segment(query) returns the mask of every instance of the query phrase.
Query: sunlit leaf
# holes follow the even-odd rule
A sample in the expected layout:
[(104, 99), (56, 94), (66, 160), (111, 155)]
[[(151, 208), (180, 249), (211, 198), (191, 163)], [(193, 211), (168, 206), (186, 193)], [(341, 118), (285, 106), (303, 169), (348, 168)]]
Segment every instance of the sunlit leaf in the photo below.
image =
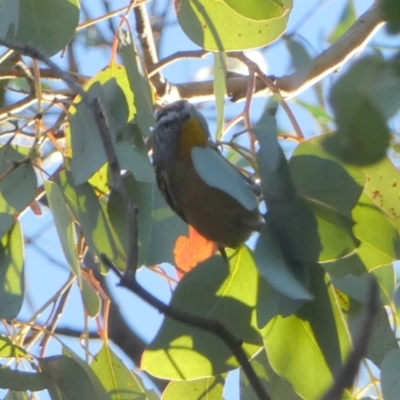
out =
[(296, 314), (285, 318), (278, 316), (271, 321), (265, 329), (265, 345), (269, 361), (274, 371), (289, 382), (297, 393), (308, 400), (320, 399), (322, 395), (333, 382), (335, 377), (335, 373), (341, 366), (350, 349), (350, 339), (343, 315), (334, 291), (322, 269), (316, 265), (310, 274), (311, 281), (310, 290), (315, 296), (315, 300), (304, 304)]
[(108, 393), (111, 399), (120, 400), (118, 399), (141, 400), (155, 400), (159, 398), (154, 392), (147, 390), (142, 381), (142, 379), (129, 370), (119, 357), (118, 358), (109, 346), (105, 344), (102, 347), (96, 355), (90, 365), (93, 371)]
[(195, 400), (200, 399), (215, 400), (219, 400), (223, 398), (223, 392), (225, 380), (221, 375), (189, 381), (171, 381), (163, 392), (162, 400)]
[[(258, 272), (248, 249), (243, 247), (235, 252), (228, 252), (229, 266), (222, 258), (216, 256), (200, 265), (185, 275), (176, 288), (170, 305), (196, 315), (220, 321), (234, 335), (243, 342), (243, 348), (249, 357), (254, 354), (260, 349), (261, 341), (257, 327), (255, 311), (257, 296)], [(143, 354), (141, 364), (142, 368), (153, 375), (167, 379), (175, 379), (179, 380), (201, 378), (223, 373), (236, 368), (238, 364), (230, 351), (219, 338), (212, 334), (168, 318), (163, 323), (156, 337)]]
[[(175, 2), (178, 20), (183, 30), (194, 43), (205, 49), (215, 51), (220, 51), (245, 50), (264, 46), (280, 37), (283, 33), (285, 29), (289, 14), (288, 12), (279, 18), (267, 21), (257, 21), (246, 18), (237, 13), (221, 1), (205, 0), (201, 2), (198, 0)], [(283, 5), (286, 9), (290, 10), (292, 6), (292, 0), (283, 0)]]

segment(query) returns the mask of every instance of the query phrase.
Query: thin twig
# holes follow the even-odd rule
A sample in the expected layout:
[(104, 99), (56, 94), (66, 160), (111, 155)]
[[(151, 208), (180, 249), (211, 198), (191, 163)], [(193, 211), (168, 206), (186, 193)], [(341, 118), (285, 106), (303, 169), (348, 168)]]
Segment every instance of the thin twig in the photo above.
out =
[[(361, 52), (379, 29), (383, 26), (385, 22), (382, 18), (377, 2), (362, 15), (358, 19), (347, 32), (327, 49), (319, 55), (312, 61), (308, 74), (304, 74), (304, 71), (296, 71), (292, 74), (275, 78), (275, 84), (284, 98), (289, 98), (294, 97), (319, 81), (331, 73), (338, 70), (350, 59)], [(214, 99), (213, 80), (208, 81), (196, 82), (177, 84), (170, 83), (171, 88), (171, 92), (176, 98), (177, 92), (180, 98), (189, 99), (193, 102), (200, 102)], [(244, 100), (246, 95), (247, 83), (247, 76), (235, 76), (227, 78), (227, 92), (234, 101)], [(255, 94), (258, 96), (269, 96), (272, 94), (268, 87), (261, 79), (257, 79)]]
[(152, 77), (156, 73), (163, 68), (177, 61), (182, 59), (199, 58), (203, 58), (210, 54), (210, 52), (205, 50), (197, 50), (193, 51), (180, 51), (168, 56), (156, 63), (148, 67), (148, 77)]
[(349, 387), (351, 387), (359, 370), (359, 366), (366, 353), (369, 341), (373, 328), (373, 323), (377, 314), (379, 297), (378, 296), (378, 292), (379, 288), (376, 280), (372, 277), (366, 302), (360, 319), (358, 336), (355, 342), (353, 350), (339, 374), (332, 388), (327, 392), (323, 398), (323, 400), (338, 400), (342, 399), (343, 392)]

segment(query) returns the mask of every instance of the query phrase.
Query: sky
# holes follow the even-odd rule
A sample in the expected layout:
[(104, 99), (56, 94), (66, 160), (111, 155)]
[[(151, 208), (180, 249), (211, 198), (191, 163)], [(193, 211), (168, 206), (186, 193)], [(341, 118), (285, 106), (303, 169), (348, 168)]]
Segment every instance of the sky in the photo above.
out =
[[(26, 297), (19, 319), (26, 319), (54, 294), (54, 292), (68, 279), (69, 269), (60, 247), (50, 212), (43, 208), (43, 216), (38, 217), (28, 210), (21, 219), (25, 236), (33, 242), (26, 246)], [(328, 46), (325, 39), (332, 31), (340, 16), (347, 1), (341, 0), (320, 1), (316, 0), (294, 0), (294, 5), (289, 21), (287, 33), (294, 34), (304, 42), (312, 55), (317, 55)], [(155, 335), (162, 321), (162, 315), (129, 292), (116, 286), (117, 280), (110, 273), (109, 282), (123, 313), (133, 328), (146, 340), (150, 341)], [(108, 64), (110, 60), (111, 49), (104, 47), (86, 50), (83, 46), (78, 48), (76, 56), (81, 73), (92, 77)], [(182, 32), (175, 20), (173, 7), (171, 5), (167, 20), (173, 23), (166, 29), (161, 48), (161, 58), (177, 51), (198, 49)], [(172, 82), (184, 82), (193, 80), (199, 70), (212, 65), (212, 56), (205, 60), (194, 60), (181, 62), (165, 69), (165, 76)], [(280, 76), (291, 71), (291, 63), (285, 43), (280, 42), (272, 45), (263, 53), (267, 61), (269, 74)], [(166, 303), (170, 298), (170, 288), (165, 279), (142, 267), (138, 274), (139, 281), (149, 290)], [(82, 329), (84, 317), (78, 290), (74, 287), (60, 325)], [(317, 126), (307, 113), (290, 102), (306, 136), (310, 137), (317, 133)], [(225, 398), (229, 400), (238, 400), (238, 372), (232, 372), (229, 377)], [(82, 0), (91, 17), (100, 16), (104, 11), (100, 6), (102, 1)], [(383, 29), (371, 43), (394, 45), (395, 39), (387, 37)], [(355, 3), (357, 15), (363, 13), (373, 2), (365, 0), (357, 0)], [(242, 109), (244, 103), (232, 105), (227, 102), (228, 106), (227, 116), (233, 116)], [(216, 117), (212, 104), (207, 104), (203, 112), (211, 122)], [(291, 128), (284, 113), (278, 113), (278, 123), (290, 132)], [(82, 356), (83, 352), (76, 340), (65, 339), (66, 343)], [(129, 1), (109, 0), (110, 8), (117, 9), (126, 5)], [(302, 100), (315, 101), (314, 91), (310, 89), (301, 95)], [(60, 346), (53, 340), (47, 354), (59, 354)], [(261, 111), (265, 100), (258, 100), (254, 105), (254, 115)], [(117, 347), (116, 353), (126, 361), (128, 366), (134, 368), (130, 362)], [(65, 61), (57, 56), (53, 59), (60, 65), (65, 65)], [(97, 341), (91, 349), (94, 354), (101, 343)], [(167, 272), (173, 276), (174, 272), (172, 267), (165, 266)], [(41, 319), (43, 322), (48, 314), (44, 313)], [(41, 393), (39, 397), (45, 400), (46, 396)], [(394, 129), (398, 128), (398, 124), (395, 120)], [(216, 124), (211, 123), (211, 132)], [(158, 4), (164, 4), (163, 0), (158, 0)], [(328, 76), (327, 80), (336, 78)], [(94, 322), (90, 325), (95, 328)]]

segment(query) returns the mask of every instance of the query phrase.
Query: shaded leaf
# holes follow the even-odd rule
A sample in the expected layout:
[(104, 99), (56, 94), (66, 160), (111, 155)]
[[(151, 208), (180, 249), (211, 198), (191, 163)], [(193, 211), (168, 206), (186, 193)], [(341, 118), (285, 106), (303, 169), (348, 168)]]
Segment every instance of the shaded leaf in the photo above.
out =
[[(19, 2), (9, 2), (19, 4), (19, 10), (18, 25), (15, 19), (12, 29), (8, 30), (7, 38), (27, 44), (33, 45), (41, 49), (49, 57), (54, 55), (65, 47), (73, 37), (74, 33), (79, 21), (79, 2), (75, 0), (19, 0)], [(8, 15), (11, 8), (7, 7)]]
[[(281, 377), (273, 370), (263, 349), (251, 360), (251, 364), (254, 369), (257, 376), (267, 391), (271, 399), (299, 400), (303, 398), (296, 394), (290, 384)], [(249, 384), (248, 379), (241, 368), (240, 379), (240, 399), (245, 400), (256, 400), (260, 399), (256, 395), (253, 389)]]
[(66, 202), (75, 219), (78, 221), (90, 250), (93, 256), (99, 256), (104, 253), (112, 261), (115, 256), (115, 251), (113, 241), (107, 222), (94, 191), (90, 185), (86, 183), (79, 185), (74, 185), (71, 173), (65, 171), (60, 173), (56, 181), (62, 190), (63, 195)]
[(22, 306), (25, 288), (24, 267), (24, 242), (21, 227), (17, 220), (9, 231), (3, 237), (1, 241), (0, 248), (0, 317), (9, 320), (14, 319), (18, 314)]
[(384, 20), (388, 22), (388, 31), (393, 34), (394, 34), (400, 31), (400, 3), (396, 0), (382, 0), (380, 4), (382, 11)]
[(381, 370), (381, 377), (382, 393), (385, 400), (397, 400), (400, 388), (400, 377), (398, 373), (400, 369), (400, 350), (393, 350), (387, 353), (382, 363)]
[(254, 256), (258, 268), (263, 278), (275, 288), (279, 292), (292, 299), (301, 300), (312, 300), (313, 296), (308, 290), (306, 285), (296, 276), (288, 262), (283, 255), (282, 250), (271, 229), (267, 223), (262, 230), (255, 249)]
[(223, 157), (216, 151), (213, 148), (196, 146), (192, 148), (191, 152), (193, 163), (197, 173), (206, 184), (223, 191), (241, 203), (247, 210), (251, 211), (258, 207), (258, 205), (254, 194), (250, 187), (237, 170)]
[(18, 30), (19, 16), (19, 11), (20, 7), (19, 2), (15, 1), (1, 0), (0, 3), (0, 37), (3, 38), (8, 36), (13, 38)]
[(253, 131), (257, 137), (260, 147), (257, 153), (257, 157), (259, 172), (261, 179), (261, 186), (265, 202), (269, 206), (271, 202), (292, 198), (294, 197), (295, 191), (286, 158), (277, 140), (277, 125), (275, 116), (277, 108), (277, 103), (273, 100), (268, 102), (260, 119), (255, 126)]
[(3, 365), (0, 369), (0, 388), (5, 389), (10, 389), (18, 391), (39, 391), (47, 389), (50, 383), (47, 377), (42, 373), (36, 373), (21, 371), (17, 371)]
[(49, 205), (52, 211), (54, 221), (62, 248), (68, 264), (72, 271), (78, 278), (79, 285), (81, 285), (81, 274), (76, 247), (76, 237), (74, 224), (70, 213), (65, 201), (60, 187), (56, 184), (50, 181), (45, 181), (44, 184)]
[(334, 135), (325, 137), (324, 147), (330, 152), (346, 162), (361, 165), (366, 165), (378, 162), (385, 156), (390, 139), (390, 132), (385, 120), (396, 114), (400, 106), (400, 81), (391, 62), (386, 63), (380, 55), (365, 57), (354, 64), (338, 81), (333, 87), (331, 93), (331, 103), (334, 110), (338, 131)]
[(52, 384), (48, 389), (52, 399), (88, 399), (109, 400), (110, 397), (94, 373), (90, 371), (89, 367), (85, 368), (73, 358), (65, 355), (59, 355), (40, 359), (40, 365), (43, 373), (49, 380)]

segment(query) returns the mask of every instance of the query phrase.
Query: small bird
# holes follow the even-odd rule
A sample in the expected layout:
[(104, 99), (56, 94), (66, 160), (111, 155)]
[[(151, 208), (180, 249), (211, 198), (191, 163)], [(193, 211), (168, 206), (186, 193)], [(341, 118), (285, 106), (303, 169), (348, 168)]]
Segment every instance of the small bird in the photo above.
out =
[(206, 183), (199, 175), (193, 162), (192, 151), (196, 146), (204, 148), (212, 148), (241, 178), (245, 182), (244, 176), (219, 153), (215, 145), (211, 140), (208, 125), (204, 117), (192, 104), (185, 100), (181, 100), (168, 105), (157, 113), (156, 124), (153, 134), (153, 164), (159, 189), (169, 206), (186, 222), (207, 239), (216, 243), (220, 249), (224, 247), (236, 248), (248, 239), (252, 232), (260, 230), (262, 223), (262, 218), (255, 199), (255, 195), (246, 183), (249, 193), (245, 194), (254, 197), (254, 209), (249, 210), (240, 202), (225, 191)]

